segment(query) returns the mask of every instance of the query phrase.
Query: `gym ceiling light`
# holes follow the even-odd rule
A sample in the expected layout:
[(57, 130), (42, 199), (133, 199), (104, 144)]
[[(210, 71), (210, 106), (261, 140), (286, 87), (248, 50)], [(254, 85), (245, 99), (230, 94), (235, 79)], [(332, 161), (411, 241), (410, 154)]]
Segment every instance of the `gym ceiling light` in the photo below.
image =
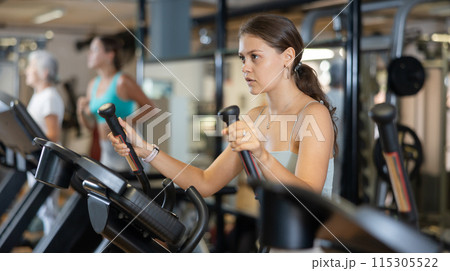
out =
[(33, 23), (36, 24), (42, 24), (59, 18), (63, 17), (65, 13), (64, 9), (58, 8), (57, 8), (50, 11), (37, 16), (33, 19)]

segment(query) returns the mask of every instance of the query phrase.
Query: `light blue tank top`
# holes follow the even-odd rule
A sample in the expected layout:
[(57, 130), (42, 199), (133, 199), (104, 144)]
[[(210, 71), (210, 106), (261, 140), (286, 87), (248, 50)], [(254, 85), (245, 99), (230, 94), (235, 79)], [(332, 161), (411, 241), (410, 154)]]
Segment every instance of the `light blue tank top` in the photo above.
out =
[[(289, 140), (289, 147), (287, 151), (271, 151), (270, 154), (281, 164), (292, 173), (295, 174), (295, 170), (298, 158), (298, 154), (294, 153), (290, 151), (290, 146), (293, 132), (297, 122), (298, 116), (293, 128)], [(323, 189), (321, 195), (328, 198), (331, 198), (332, 192), (333, 183), (334, 169), (334, 158), (329, 159), (327, 174)], [(300, 115), (303, 110), (310, 104), (318, 101), (311, 101), (302, 109), (298, 115)], [(259, 117), (266, 107), (264, 107), (258, 116), (255, 122), (257, 122)]]
[(99, 75), (95, 80), (92, 89), (90, 102), (89, 104), (90, 110), (95, 117), (98, 123), (104, 123), (105, 119), (98, 115), (97, 111), (99, 107), (106, 103), (113, 103), (116, 108), (116, 113), (117, 117), (125, 118), (132, 113), (135, 108), (135, 102), (122, 100), (117, 94), (117, 83), (122, 73), (118, 72), (113, 78), (110, 84), (105, 92), (102, 96), (98, 97), (97, 96), (98, 87), (101, 80)]

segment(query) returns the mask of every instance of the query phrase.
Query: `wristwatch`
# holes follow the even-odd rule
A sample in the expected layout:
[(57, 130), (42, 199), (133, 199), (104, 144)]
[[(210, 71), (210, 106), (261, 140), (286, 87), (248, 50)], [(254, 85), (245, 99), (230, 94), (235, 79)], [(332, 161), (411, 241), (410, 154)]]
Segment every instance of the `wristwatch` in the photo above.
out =
[(153, 144), (152, 145), (153, 148), (150, 154), (145, 158), (143, 158), (143, 161), (147, 163), (149, 163), (156, 157), (159, 152), (159, 147), (157, 145)]

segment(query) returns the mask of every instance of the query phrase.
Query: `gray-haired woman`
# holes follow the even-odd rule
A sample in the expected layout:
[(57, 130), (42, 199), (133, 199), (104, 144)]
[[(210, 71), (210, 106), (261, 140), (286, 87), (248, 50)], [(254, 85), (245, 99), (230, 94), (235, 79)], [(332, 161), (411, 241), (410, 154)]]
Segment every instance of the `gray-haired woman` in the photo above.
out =
[[(25, 72), (27, 85), (33, 88), (34, 92), (28, 105), (27, 109), (29, 113), (50, 141), (57, 142), (61, 139), (62, 122), (64, 114), (64, 102), (56, 88), (58, 69), (58, 63), (54, 56), (48, 52), (43, 50), (33, 51), (29, 56), (28, 65)], [(38, 217), (42, 220), (43, 226), (44, 234), (48, 234), (54, 222), (58, 211), (57, 202), (59, 194), (56, 190), (47, 200), (43, 206), (38, 210)], [(29, 173), (28, 180), (28, 185), (31, 187), (36, 181), (33, 175)]]

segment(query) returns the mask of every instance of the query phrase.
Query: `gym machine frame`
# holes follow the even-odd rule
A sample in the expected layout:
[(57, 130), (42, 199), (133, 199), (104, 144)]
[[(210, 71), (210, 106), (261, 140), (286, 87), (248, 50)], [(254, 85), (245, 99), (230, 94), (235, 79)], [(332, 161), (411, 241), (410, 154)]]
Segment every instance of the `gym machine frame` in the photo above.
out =
[[(28, 113), (23, 105), (17, 100), (11, 98), (10, 110), (2, 113), (0, 117), (2, 124), (5, 128), (0, 131), (5, 146), (10, 148), (26, 158), (27, 170), (33, 172), (38, 165), (39, 153), (40, 148), (33, 143), (33, 137), (46, 137)], [(87, 231), (92, 231), (89, 227), (88, 215), (86, 211), (86, 205), (79, 195), (75, 194), (66, 202), (63, 208), (58, 214), (56, 218), (55, 225), (51, 230), (49, 234), (42, 237), (32, 252), (69, 252), (73, 247), (80, 236)], [(8, 252), (15, 246), (19, 245), (22, 239), (22, 235), (39, 209), (54, 189), (39, 182), (36, 182), (25, 196), (10, 211), (7, 218), (2, 224), (0, 228), (0, 252)], [(26, 176), (22, 176), (25, 178), (20, 180), (22, 184), (26, 181)], [(10, 204), (11, 202), (8, 203), (2, 199), (2, 204)], [(13, 184), (17, 187), (20, 183)], [(77, 228), (72, 226), (77, 224)], [(8, 190), (11, 193), (15, 191)]]
[[(132, 168), (144, 188), (144, 192), (130, 185), (127, 180), (106, 167), (88, 157), (81, 156), (70, 150), (52, 142), (36, 138), (35, 142), (42, 146), (41, 158), (36, 174), (38, 180), (54, 187), (63, 188), (68, 188), (70, 184), (76, 189), (78, 193), (87, 195), (87, 203), (91, 223), (95, 231), (106, 239), (96, 251), (103, 252), (108, 245), (112, 243), (126, 252), (189, 252), (193, 250), (202, 237), (207, 226), (208, 218), (206, 203), (194, 187), (188, 188), (185, 192), (188, 197), (194, 204), (198, 213), (198, 221), (192, 232), (188, 231), (175, 214), (171, 212), (174, 204), (175, 191), (171, 181), (167, 180), (163, 183), (165, 200), (162, 207), (149, 196), (150, 186), (147, 178), (137, 157), (134, 152), (128, 161), (134, 163)], [(99, 109), (99, 113), (106, 118), (108, 124), (115, 135), (120, 135), (123, 141), (127, 142), (125, 134), (117, 121), (114, 105), (106, 104)], [(58, 174), (51, 174), (57, 169)], [(160, 240), (166, 244), (161, 245)]]

